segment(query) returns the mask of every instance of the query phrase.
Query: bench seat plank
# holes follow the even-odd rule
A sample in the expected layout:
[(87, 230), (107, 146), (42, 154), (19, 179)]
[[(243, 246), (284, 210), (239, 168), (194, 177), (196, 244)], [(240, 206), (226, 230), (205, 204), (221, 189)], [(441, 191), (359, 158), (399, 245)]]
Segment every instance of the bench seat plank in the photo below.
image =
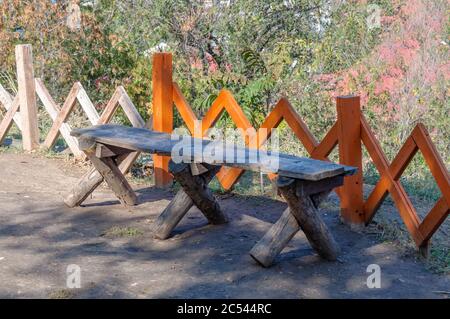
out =
[[(266, 173), (275, 173), (281, 176), (314, 181), (343, 174), (350, 175), (356, 172), (355, 168), (317, 160), (280, 153), (260, 151), (228, 144), (219, 148), (224, 150), (223, 156), (214, 155), (204, 151), (206, 147), (214, 147), (218, 142), (190, 137), (183, 137), (182, 141), (171, 138), (170, 134), (152, 131), (147, 129), (128, 127), (108, 124), (95, 126), (83, 129), (73, 130), (71, 134), (79, 138), (91, 139), (99, 143), (123, 148), (131, 150), (170, 156), (176, 144), (182, 145), (180, 154), (184, 162), (197, 162), (215, 165), (222, 165), (241, 168), (246, 170), (259, 171)], [(278, 155), (279, 164), (277, 165), (278, 169), (274, 168), (269, 158)], [(227, 158), (226, 154), (235, 155)], [(201, 144), (203, 148), (194, 147)], [(255, 162), (250, 159), (257, 159)]]

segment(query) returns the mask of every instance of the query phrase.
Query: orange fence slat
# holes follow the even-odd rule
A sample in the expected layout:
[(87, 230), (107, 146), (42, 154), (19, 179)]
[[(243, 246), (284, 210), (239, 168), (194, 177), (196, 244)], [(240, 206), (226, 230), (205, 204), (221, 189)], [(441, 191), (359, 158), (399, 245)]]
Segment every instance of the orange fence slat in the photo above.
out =
[(407, 139), (402, 146), (392, 162), (389, 167), (390, 174), (391, 174), (394, 180), (398, 180), (401, 176), (417, 152), (418, 148), (411, 135)]
[(223, 89), (214, 101), (209, 109), (205, 114), (202, 120), (201, 124), (202, 136), (204, 135), (209, 128), (213, 127), (225, 110), (226, 97), (226, 93)]
[(450, 214), (450, 210), (449, 206), (442, 196), (435, 205), (427, 215), (419, 226), (419, 231), (424, 235), (423, 241), (428, 241), (435, 232), (439, 227), (445, 220), (448, 215)]
[(321, 142), (316, 147), (311, 154), (311, 157), (316, 159), (323, 160), (328, 160), (328, 156), (332, 151), (338, 144), (338, 123), (335, 123), (330, 129), (325, 136)]
[(253, 128), (250, 122), (245, 115), (242, 109), (234, 98), (232, 94), (227, 90), (222, 90), (225, 91), (225, 95), (226, 101), (225, 108), (230, 116), (231, 117), (238, 128), (246, 130), (252, 128)]
[[(153, 56), (152, 80), (153, 90), (153, 129), (156, 131), (171, 133), (173, 129), (173, 113), (172, 66), (172, 55), (169, 53), (158, 53)], [(170, 157), (155, 155), (153, 156), (154, 164), (155, 183), (157, 187), (166, 187), (171, 184), (172, 178), (168, 169), (168, 164)]]
[(282, 99), (280, 102), (283, 104), (282, 112), (284, 119), (291, 128), (296, 136), (297, 136), (309, 154), (313, 152), (318, 143), (314, 136), (310, 132), (306, 125), (291, 105), (286, 99)]
[[(271, 136), (272, 130), (277, 128), (280, 124), (284, 120), (312, 157), (321, 160), (328, 160), (328, 156), (336, 146), (340, 143), (340, 163), (359, 167), (359, 173), (355, 176), (346, 178), (346, 182), (353, 178), (350, 189), (341, 188), (336, 190), (341, 199), (343, 219), (352, 224), (369, 223), (388, 194), (392, 196), (401, 217), (417, 246), (424, 246), (449, 214), (450, 189), (448, 172), (445, 167), (428, 135), (424, 126), (419, 124), (404, 143), (390, 165), (388, 161), (365, 118), (360, 113), (359, 97), (346, 96), (337, 98), (338, 119), (330, 129), (319, 144), (306, 125), (287, 99), (281, 98), (268, 115), (254, 135), (248, 136), (245, 141), (249, 147), (261, 147)], [(444, 196), (438, 201), (434, 207), (421, 223), (416, 211), (411, 201), (399, 180), (404, 171), (419, 149), (423, 152), (426, 161)], [(224, 111), (228, 113), (238, 128), (245, 130), (250, 129), (254, 130), (244, 113), (230, 92), (226, 90), (222, 90), (201, 121), (202, 125), (201, 136), (205, 135), (208, 129), (213, 127)], [(380, 178), (364, 203), (362, 195), (362, 156), (361, 141), (365, 146), (368, 152), (380, 174)], [(194, 124), (197, 118), (176, 84), (173, 84), (173, 100), (188, 128), (194, 134)], [(242, 175), (244, 171), (237, 168), (222, 167), (217, 176), (218, 180), (225, 189), (230, 189)], [(277, 174), (270, 174), (269, 178), (274, 178)], [(351, 207), (351, 213), (345, 211)]]
[(391, 173), (388, 162), (379, 144), (367, 123), (365, 119), (361, 116), (361, 137), (364, 144), (376, 167), (380, 174), (380, 179), (364, 204), (365, 218), (366, 224), (370, 223), (389, 191), (393, 199), (402, 219), (417, 245), (422, 242), (423, 238), (418, 229), (420, 221), (414, 208), (404, 189), (400, 182), (395, 180)]
[(344, 184), (339, 188), (341, 193), (341, 216), (344, 221), (352, 226), (357, 226), (364, 225), (365, 220), (364, 213), (363, 187), (362, 170), (361, 130), (360, 117), (360, 98), (355, 96), (346, 96), (344, 97), (337, 97), (336, 102), (338, 121), (339, 159), (341, 164), (357, 167), (358, 171), (353, 176), (347, 176), (344, 180)]
[(195, 123), (198, 120), (195, 114), (182, 94), (180, 89), (178, 85), (175, 83), (173, 83), (173, 101), (179, 112), (189, 131), (194, 135)]
[(448, 205), (450, 205), (450, 179), (449, 174), (433, 143), (432, 142), (423, 124), (419, 123), (416, 127), (412, 134), (414, 140), (424, 156), (425, 160), (429, 167), (432, 174)]

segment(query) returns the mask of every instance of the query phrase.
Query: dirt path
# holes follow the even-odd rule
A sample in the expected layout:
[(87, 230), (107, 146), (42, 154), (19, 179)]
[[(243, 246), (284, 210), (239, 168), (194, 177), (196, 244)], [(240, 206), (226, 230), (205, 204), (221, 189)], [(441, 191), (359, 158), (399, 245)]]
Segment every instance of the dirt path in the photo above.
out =
[[(193, 208), (178, 228), (175, 236), (166, 241), (152, 240), (149, 231), (152, 221), (162, 210), (173, 196), (172, 192), (136, 186), (141, 204), (128, 210), (121, 207), (107, 188), (99, 189), (83, 208), (67, 209), (62, 202), (62, 194), (66, 192), (82, 173), (82, 169), (69, 166), (64, 161), (28, 155), (0, 153), (0, 297), (21, 297), (56, 298), (60, 297), (153, 298), (398, 298), (444, 298), (448, 296), (435, 291), (450, 291), (450, 277), (429, 273), (422, 261), (404, 253), (392, 244), (379, 242), (374, 235), (351, 232), (339, 223), (337, 205), (331, 200), (321, 212), (342, 248), (341, 261), (332, 263), (321, 260), (310, 247), (302, 233), (298, 233), (270, 270), (259, 266), (248, 256), (248, 251), (278, 217), (285, 207), (284, 203), (266, 198), (233, 196), (219, 201), (232, 220), (227, 226), (208, 226), (200, 213)], [(69, 263), (81, 266), (82, 289), (66, 289), (66, 270)], [(369, 264), (378, 264), (381, 268), (381, 289), (369, 289), (366, 285), (366, 269)]]

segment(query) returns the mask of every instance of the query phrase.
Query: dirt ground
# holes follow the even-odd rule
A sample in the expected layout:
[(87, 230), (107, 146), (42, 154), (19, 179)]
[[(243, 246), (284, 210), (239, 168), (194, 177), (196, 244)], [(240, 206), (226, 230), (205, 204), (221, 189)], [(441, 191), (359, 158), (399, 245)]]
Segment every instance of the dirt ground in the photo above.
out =
[[(123, 208), (106, 187), (99, 188), (83, 207), (71, 209), (64, 206), (62, 197), (83, 173), (83, 169), (60, 159), (51, 159), (36, 155), (1, 153), (0, 161), (0, 297), (7, 298), (322, 298), (448, 298), (450, 289), (450, 276), (431, 273), (415, 254), (407, 254), (395, 244), (380, 241), (379, 237), (369, 232), (359, 233), (351, 231), (339, 222), (336, 198), (330, 200), (320, 212), (341, 246), (342, 252), (339, 262), (327, 262), (319, 258), (300, 231), (271, 268), (265, 269), (256, 264), (248, 254), (254, 244), (280, 215), (286, 205), (281, 201), (259, 196), (240, 196), (222, 197), (219, 202), (232, 220), (226, 226), (209, 226), (199, 211), (193, 208), (183, 220), (172, 237), (165, 241), (152, 239), (150, 229), (152, 222), (170, 201), (173, 192), (134, 184), (139, 198), (140, 205), (127, 209)], [(369, 264), (378, 264), (381, 268), (381, 288), (369, 289), (366, 284), (367, 274), (366, 269)], [(81, 267), (81, 289), (67, 289), (67, 268), (71, 263)]]

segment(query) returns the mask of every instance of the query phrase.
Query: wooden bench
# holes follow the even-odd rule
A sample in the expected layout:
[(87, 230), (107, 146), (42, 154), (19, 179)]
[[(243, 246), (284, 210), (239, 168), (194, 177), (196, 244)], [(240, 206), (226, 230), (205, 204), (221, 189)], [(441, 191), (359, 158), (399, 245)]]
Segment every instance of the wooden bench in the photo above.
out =
[[(174, 178), (182, 187), (153, 224), (154, 238), (167, 239), (172, 231), (193, 205), (197, 206), (211, 224), (222, 224), (227, 222), (227, 217), (207, 185), (222, 166), (238, 167), (247, 170), (278, 174), (277, 185), (279, 192), (289, 205), (280, 218), (251, 250), (250, 255), (262, 265), (268, 267), (296, 233), (302, 229), (313, 248), (326, 260), (336, 260), (339, 249), (332, 235), (320, 217), (317, 210), (319, 205), (335, 187), (341, 186), (346, 175), (355, 174), (356, 168), (305, 158), (285, 154), (265, 152), (233, 145), (229, 146), (208, 140), (185, 137), (175, 138), (171, 135), (139, 128), (134, 128), (115, 125), (98, 125), (90, 128), (75, 130), (70, 133), (77, 137), (80, 146), (94, 166), (96, 170), (83, 177), (64, 201), (80, 204), (93, 190), (93, 183), (97, 185), (104, 179), (123, 205), (133, 205), (137, 203), (136, 195), (124, 176), (124, 171), (121, 165), (127, 159), (136, 157), (139, 152), (170, 156), (175, 148), (183, 161), (179, 163), (170, 160), (169, 169)], [(222, 152), (205, 152), (208, 146)], [(272, 163), (276, 159), (276, 168)]]

